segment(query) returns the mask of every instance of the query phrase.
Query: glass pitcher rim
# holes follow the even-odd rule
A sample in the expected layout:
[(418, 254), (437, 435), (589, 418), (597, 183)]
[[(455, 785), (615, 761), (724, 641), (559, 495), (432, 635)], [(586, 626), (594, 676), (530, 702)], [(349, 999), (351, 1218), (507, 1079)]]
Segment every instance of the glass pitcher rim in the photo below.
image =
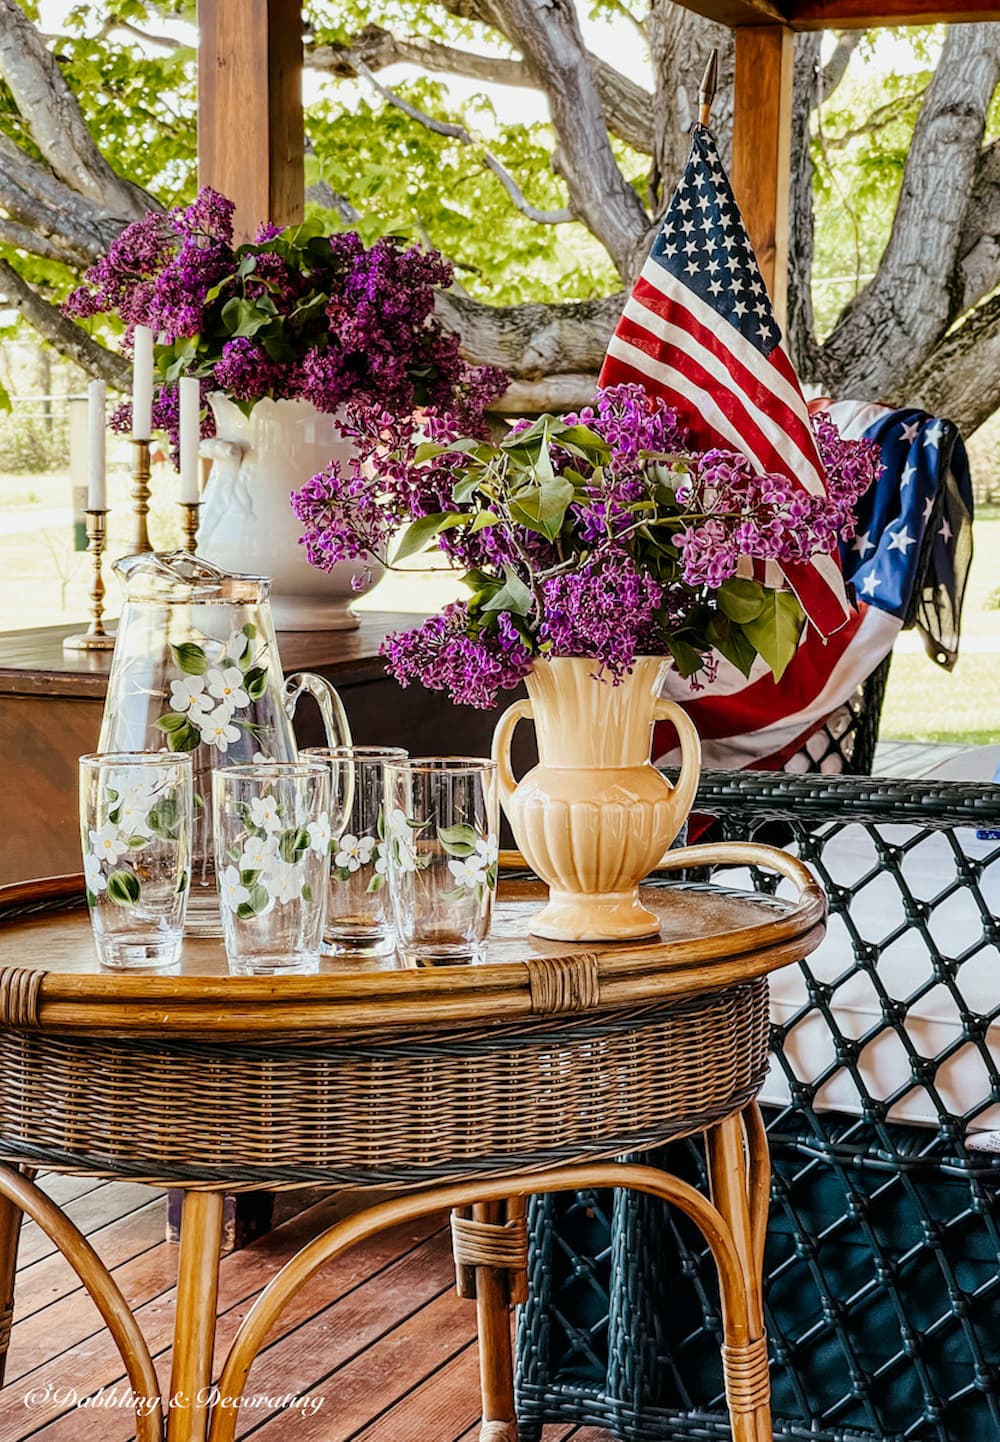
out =
[[(270, 588), (273, 578), (257, 573), (228, 571), (205, 558), (181, 549), (168, 551), (139, 551), (120, 557), (112, 563), (112, 570), (128, 584), (135, 577), (165, 576), (176, 584), (193, 588), (233, 582), (253, 584), (266, 589)], [(172, 571), (170, 565), (181, 561), (202, 567), (202, 577), (185, 577)]]

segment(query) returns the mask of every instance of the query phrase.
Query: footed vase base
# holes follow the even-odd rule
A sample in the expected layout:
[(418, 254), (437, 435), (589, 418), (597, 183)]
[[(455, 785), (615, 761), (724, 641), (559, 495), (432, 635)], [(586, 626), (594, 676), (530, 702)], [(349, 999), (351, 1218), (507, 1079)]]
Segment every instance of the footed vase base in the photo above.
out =
[(531, 934), (548, 939), (568, 941), (611, 941), (635, 939), (655, 936), (659, 931), (659, 918), (640, 902), (637, 889), (616, 893), (578, 893), (550, 889), (548, 904), (529, 921), (528, 928)]
[(305, 632), (353, 630), (359, 628), (360, 620), (350, 608), (350, 597), (340, 600), (317, 596), (286, 594), (271, 595), (271, 611), (276, 630), (280, 632)]

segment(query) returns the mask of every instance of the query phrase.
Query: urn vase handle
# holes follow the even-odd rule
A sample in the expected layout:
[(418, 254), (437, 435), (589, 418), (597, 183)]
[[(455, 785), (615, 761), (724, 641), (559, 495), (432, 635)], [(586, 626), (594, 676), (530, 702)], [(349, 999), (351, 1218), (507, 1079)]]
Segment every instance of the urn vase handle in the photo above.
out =
[(331, 748), (352, 746), (351, 728), (341, 698), (333, 686), (322, 677), (310, 672), (297, 672), (286, 678), (282, 691), (282, 703), (290, 722), (294, 717), (299, 699), (305, 693), (311, 695), (318, 705), (327, 739), (327, 746)]
[(655, 703), (654, 720), (668, 720), (676, 729), (681, 751), (681, 767), (673, 792), (677, 809), (682, 818), (687, 816), (694, 802), (701, 775), (701, 742), (696, 727), (685, 710), (678, 703), (661, 697)]
[(492, 741), (491, 756), (497, 767), (497, 775), (501, 798), (506, 807), (518, 784), (513, 774), (510, 755), (513, 732), (520, 719), (533, 719), (531, 700), (523, 699), (514, 703), (505, 710), (495, 728)]

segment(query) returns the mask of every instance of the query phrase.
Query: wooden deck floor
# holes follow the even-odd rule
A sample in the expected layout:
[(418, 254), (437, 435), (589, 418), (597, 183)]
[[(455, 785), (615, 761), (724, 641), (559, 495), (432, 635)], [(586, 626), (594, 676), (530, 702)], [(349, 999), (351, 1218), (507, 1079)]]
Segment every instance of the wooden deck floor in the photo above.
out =
[[(241, 1418), (238, 1435), (266, 1442), (474, 1442), (478, 1434), (478, 1390), (473, 1306), (455, 1295), (445, 1217), (398, 1228), (337, 1260), (293, 1301), (251, 1374), (247, 1395), (261, 1400)], [(14, 1325), (5, 1388), (0, 1393), (0, 1442), (126, 1442), (135, 1435), (121, 1364), (93, 1304), (44, 1235), (29, 1221), (22, 1231)], [(91, 1239), (135, 1311), (154, 1355), (163, 1391), (168, 1387), (177, 1249), (164, 1241), (165, 1199), (162, 1193), (137, 1185), (48, 1175), (41, 1184)], [(279, 1225), (268, 1237), (223, 1260), (219, 1304), (219, 1348), (224, 1351), (258, 1291), (293, 1252), (330, 1222), (341, 1203), (328, 1198)], [(613, 1442), (607, 1432), (555, 1425), (545, 1430), (545, 1442)], [(302, 1399), (295, 1409), (275, 1409), (274, 1399), (292, 1394)], [(79, 1406), (88, 1397), (103, 1405)]]

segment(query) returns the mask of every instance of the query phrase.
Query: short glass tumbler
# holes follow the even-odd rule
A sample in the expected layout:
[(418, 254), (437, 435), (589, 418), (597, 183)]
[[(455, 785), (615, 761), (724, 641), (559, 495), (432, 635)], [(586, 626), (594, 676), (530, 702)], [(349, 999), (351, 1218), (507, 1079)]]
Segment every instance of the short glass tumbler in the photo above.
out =
[(240, 764), (213, 772), (213, 824), (223, 936), (231, 973), (247, 975), (272, 975), (314, 971), (318, 968), (327, 901), (329, 854), (332, 832), (330, 812), (330, 770), (324, 762), (309, 759), (286, 763)]
[(405, 760), (408, 754), (403, 748), (358, 747), (306, 748), (300, 755), (325, 760), (331, 770), (332, 808), (339, 818), (339, 831), (331, 846), (330, 884), (325, 932), (326, 954), (359, 959), (389, 955), (396, 947), (386, 880), (384, 816), (384, 762)]
[(191, 757), (187, 754), (143, 753), (88, 754), (80, 758), (80, 814), (84, 872), (92, 925), (101, 965), (114, 969), (171, 967), (179, 961), (190, 885), (193, 791)]
[(484, 959), (497, 881), (499, 821), (495, 763), (477, 758), (417, 758), (385, 763), (385, 825), (387, 870), (398, 949), (408, 964), (422, 966)]

